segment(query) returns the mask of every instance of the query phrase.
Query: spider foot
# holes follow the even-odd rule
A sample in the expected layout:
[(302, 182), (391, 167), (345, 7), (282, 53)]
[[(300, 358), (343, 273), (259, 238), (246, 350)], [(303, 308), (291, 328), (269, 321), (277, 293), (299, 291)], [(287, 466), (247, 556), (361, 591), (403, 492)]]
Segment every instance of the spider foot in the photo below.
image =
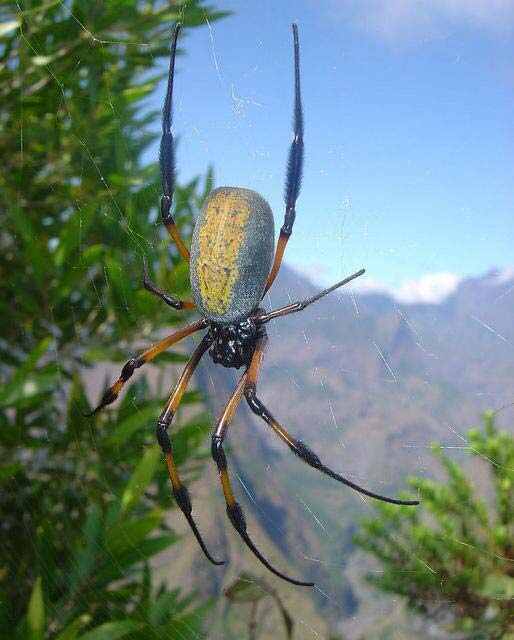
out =
[(173, 489), (173, 494), (179, 507), (186, 518), (199, 544), (207, 559), (213, 564), (217, 566), (226, 564), (226, 561), (218, 560), (214, 559), (209, 552), (192, 516), (192, 506), (188, 490), (183, 484), (177, 489)]
[(289, 577), (273, 567), (266, 559), (257, 548), (247, 533), (247, 528), (244, 513), (240, 505), (236, 501), (232, 504), (227, 506), (227, 514), (232, 524), (248, 547), (262, 564), (271, 572), (282, 579), (292, 584), (299, 586), (314, 586), (314, 582), (307, 582), (294, 579)]
[(381, 495), (370, 491), (360, 486), (326, 466), (314, 452), (304, 443), (300, 440), (294, 437), (278, 422), (259, 399), (256, 395), (254, 386), (249, 386), (245, 392), (247, 402), (251, 410), (258, 416), (263, 419), (300, 459), (313, 468), (358, 492), (374, 499), (393, 504), (407, 506), (415, 506), (419, 504), (419, 500), (402, 500)]
[(403, 506), (414, 506), (419, 505), (419, 500), (405, 500), (384, 496), (370, 491), (353, 482), (334, 471), (322, 463), (318, 456), (304, 443), (300, 440), (291, 438), (290, 447), (294, 453), (310, 466), (318, 470), (322, 473), (360, 493), (367, 496), (380, 501)]
[(143, 271), (142, 284), (145, 289), (159, 298), (169, 306), (176, 310), (189, 309), (191, 310), (195, 308), (193, 301), (176, 299), (161, 289), (150, 279), (146, 257), (143, 255)]
[(83, 412), (83, 416), (88, 418), (92, 417), (98, 413), (106, 406), (112, 403), (116, 400), (118, 396), (118, 392), (115, 391), (113, 387), (109, 387), (105, 392), (98, 406), (89, 412)]
[(124, 385), (132, 376), (135, 370), (145, 364), (145, 357), (131, 358), (123, 367), (119, 378), (105, 391), (99, 404), (93, 411), (84, 414), (85, 417), (91, 417), (95, 415), (106, 406), (114, 402), (118, 397), (120, 392)]

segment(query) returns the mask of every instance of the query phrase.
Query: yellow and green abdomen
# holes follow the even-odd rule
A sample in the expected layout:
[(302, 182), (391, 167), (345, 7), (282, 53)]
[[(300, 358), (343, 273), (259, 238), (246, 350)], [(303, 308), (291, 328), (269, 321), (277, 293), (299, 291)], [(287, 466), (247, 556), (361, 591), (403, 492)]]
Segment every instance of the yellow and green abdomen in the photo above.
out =
[(248, 189), (232, 187), (221, 187), (211, 192), (207, 199), (195, 225), (191, 249), (190, 273), (193, 295), (199, 312), (210, 321), (222, 323), (235, 322), (249, 315), (259, 304), (272, 263), (274, 251), (274, 223), (272, 211), (266, 201), (257, 193)]

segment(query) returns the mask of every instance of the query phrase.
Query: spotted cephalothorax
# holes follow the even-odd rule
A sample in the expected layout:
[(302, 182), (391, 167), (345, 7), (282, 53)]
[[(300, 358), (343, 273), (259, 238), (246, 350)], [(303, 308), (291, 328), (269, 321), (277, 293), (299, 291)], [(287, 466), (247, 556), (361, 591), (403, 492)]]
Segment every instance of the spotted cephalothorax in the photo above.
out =
[(242, 366), (248, 366), (251, 360), (255, 347), (256, 340), (259, 334), (262, 334), (261, 326), (256, 324), (252, 318), (248, 318), (238, 323), (234, 323), (225, 325), (211, 323), (209, 330), (208, 335), (212, 342), (209, 353), (214, 363), (223, 365), (225, 367), (238, 369)]
[(419, 504), (414, 500), (399, 500), (382, 496), (361, 487), (327, 467), (308, 446), (293, 436), (276, 420), (258, 397), (256, 389), (266, 341), (266, 322), (299, 311), (364, 273), (363, 269), (310, 298), (267, 312), (259, 307), (262, 297), (271, 286), (279, 270), (284, 252), (295, 222), (295, 208), (300, 188), (303, 158), (303, 122), (300, 87), (299, 48), (297, 26), (293, 25), (294, 51), (294, 134), (288, 159), (285, 194), (285, 215), (275, 252), (273, 218), (270, 207), (262, 197), (254, 191), (237, 187), (222, 187), (211, 192), (195, 225), (190, 253), (183, 241), (175, 223), (171, 210), (175, 182), (174, 143), (171, 127), (174, 68), (177, 39), (180, 27), (177, 23), (173, 33), (167, 91), (164, 105), (160, 160), (162, 180), (161, 214), (163, 223), (183, 258), (189, 262), (194, 302), (176, 299), (155, 285), (149, 278), (145, 261), (143, 285), (174, 309), (196, 309), (202, 318), (173, 333), (128, 362), (123, 368), (120, 377), (105, 392), (100, 403), (92, 414), (114, 401), (133, 372), (182, 339), (198, 331), (208, 330), (194, 351), (157, 422), (156, 436), (165, 458), (174, 496), (207, 558), (215, 564), (224, 564), (211, 556), (198, 530), (192, 514), (192, 505), (187, 489), (183, 484), (174, 460), (168, 429), (194, 371), (204, 354), (209, 351), (213, 361), (226, 367), (245, 367), (236, 388), (228, 400), (212, 436), (211, 453), (217, 465), (230, 522), (253, 553), (274, 574), (294, 584), (312, 586), (313, 583), (292, 579), (273, 567), (256, 547), (249, 535), (243, 511), (235, 498), (229, 476), (223, 444), (228, 427), (242, 398), (246, 399), (248, 405), (303, 462), (343, 484), (365, 495), (390, 503), (408, 505)]

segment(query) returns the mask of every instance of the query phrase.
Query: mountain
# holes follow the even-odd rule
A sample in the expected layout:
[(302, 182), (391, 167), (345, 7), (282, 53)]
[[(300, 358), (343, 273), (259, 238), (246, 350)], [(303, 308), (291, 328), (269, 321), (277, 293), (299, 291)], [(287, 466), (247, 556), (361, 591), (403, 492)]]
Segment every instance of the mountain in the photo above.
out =
[[(463, 435), (469, 427), (480, 424), (480, 414), (487, 409), (499, 409), (498, 422), (505, 428), (514, 423), (514, 280), (492, 272), (481, 277), (466, 279), (441, 304), (402, 304), (383, 294), (335, 292), (301, 312), (268, 324), (269, 341), (257, 393), (273, 414), (290, 432), (305, 441), (330, 467), (371, 490), (393, 496), (404, 487), (408, 475), (437, 475), (439, 471), (428, 448), (435, 439), (445, 445), (456, 459), (465, 465), (479, 486), (484, 485), (480, 467), (471, 467)], [(312, 638), (314, 628), (325, 638), (324, 626), (346, 633), (345, 638), (356, 638), (387, 611), (396, 611), (395, 605), (366, 590), (362, 577), (371, 564), (352, 547), (351, 538), (361, 517), (372, 514), (372, 502), (305, 465), (278, 440), (264, 422), (253, 416), (243, 401), (228, 434), (228, 458), (235, 489), (249, 517), (249, 532), (276, 566), (294, 576), (313, 579), (320, 588), (314, 591), (291, 587), (268, 573), (251, 555), (228, 522), (214, 464), (192, 490), (195, 510), (213, 549), (225, 553), (232, 560), (226, 571), (209, 567), (193, 546), (179, 559), (174, 559), (174, 569), (182, 578), (203, 591), (211, 594), (227, 586), (240, 570), (248, 570), (270, 582), (291, 609), (302, 613), (297, 637)], [(220, 412), (239, 375), (205, 360), (198, 377), (215, 417)], [(313, 295), (319, 288), (285, 266), (264, 305), (270, 309)], [(225, 610), (218, 617), (219, 630), (212, 637), (231, 637), (221, 623)], [(377, 605), (370, 607), (365, 594)]]

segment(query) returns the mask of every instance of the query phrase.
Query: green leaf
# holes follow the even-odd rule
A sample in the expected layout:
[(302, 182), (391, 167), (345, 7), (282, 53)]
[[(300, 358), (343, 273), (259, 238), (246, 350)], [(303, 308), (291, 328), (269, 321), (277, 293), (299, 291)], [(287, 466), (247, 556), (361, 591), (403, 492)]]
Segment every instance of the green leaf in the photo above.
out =
[(155, 473), (161, 457), (161, 449), (156, 445), (147, 449), (129, 481), (123, 493), (121, 500), (122, 512), (126, 513), (136, 504), (152, 480)]
[(89, 413), (91, 409), (82, 381), (79, 376), (74, 374), (68, 398), (67, 415), (67, 426), (66, 435), (70, 438), (77, 438), (82, 430), (86, 428), (90, 420), (84, 417), (84, 413)]
[(126, 620), (124, 621), (104, 623), (94, 629), (79, 637), (79, 640), (116, 640), (125, 636), (137, 630), (138, 626), (136, 623), (130, 620)]
[(127, 328), (130, 324), (131, 317), (130, 306), (130, 296), (131, 284), (126, 275), (126, 271), (123, 267), (121, 261), (117, 260), (112, 256), (109, 256), (106, 261), (107, 268), (106, 273), (109, 287), (110, 307), (115, 314), (117, 321), (122, 328)]
[(150, 623), (154, 626), (159, 626), (165, 624), (171, 613), (171, 612), (175, 610), (177, 605), (177, 600), (179, 591), (177, 590), (167, 591), (160, 594), (151, 606), (148, 616)]
[(152, 538), (146, 539), (135, 549), (130, 549), (123, 554), (116, 557), (116, 562), (113, 562), (112, 556), (106, 556), (105, 564), (95, 574), (95, 581), (98, 588), (111, 582), (125, 577), (135, 566), (153, 556), (158, 554), (176, 542), (177, 537), (170, 535)]
[(28, 379), (28, 375), (34, 370), (40, 360), (50, 348), (52, 341), (52, 337), (48, 337), (41, 340), (35, 348), (31, 352), (23, 364), (19, 366), (11, 380), (0, 389), (0, 406), (9, 406), (13, 404), (23, 397), (27, 397), (35, 394), (38, 390), (37, 377)]
[(33, 587), (28, 607), (27, 618), (27, 623), (31, 640), (42, 640), (44, 635), (45, 619), (45, 611), (41, 577), (38, 577)]
[(154, 78), (149, 81), (135, 85), (133, 85), (124, 90), (123, 94), (129, 101), (140, 100), (144, 98), (150, 94), (154, 91), (157, 78)]
[(72, 593), (91, 575), (96, 565), (96, 560), (99, 552), (100, 546), (102, 527), (102, 515), (99, 505), (93, 504), (89, 510), (85, 523), (79, 547), (76, 551), (75, 561), (73, 564), (73, 570), (69, 579), (70, 589)]
[(143, 408), (135, 410), (124, 420), (117, 425), (114, 432), (106, 439), (106, 445), (120, 445), (126, 442), (133, 434), (146, 426), (149, 421), (155, 419), (157, 413), (162, 406), (162, 402), (155, 401)]
[(128, 522), (123, 520), (119, 522), (106, 533), (105, 541), (108, 552), (113, 556), (117, 556), (123, 553), (129, 549), (138, 547), (146, 537), (147, 535), (161, 524), (163, 518), (163, 514), (161, 510), (156, 509), (147, 515)]

